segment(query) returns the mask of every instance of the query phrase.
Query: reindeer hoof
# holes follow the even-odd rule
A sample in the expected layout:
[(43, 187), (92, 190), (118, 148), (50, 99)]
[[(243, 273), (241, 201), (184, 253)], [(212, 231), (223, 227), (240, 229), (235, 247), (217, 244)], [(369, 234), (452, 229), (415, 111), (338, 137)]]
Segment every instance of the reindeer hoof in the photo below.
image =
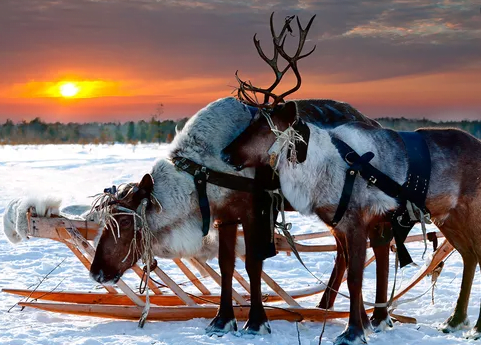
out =
[(206, 329), (206, 335), (211, 336), (215, 335), (220, 337), (230, 332), (236, 332), (237, 330), (237, 322), (235, 318), (233, 319), (227, 319), (216, 316), (211, 322), (209, 325)]
[(474, 340), (478, 340), (481, 339), (481, 332), (478, 327), (475, 326), (475, 327), (468, 332), (464, 335), (466, 339)]
[(327, 300), (321, 299), (317, 305), (316, 304), (316, 308), (323, 309), (332, 310), (334, 303), (334, 301), (330, 302), (325, 301)]
[(334, 344), (335, 345), (354, 345), (367, 344), (366, 338), (363, 329), (360, 329), (356, 327), (350, 326), (349, 326), (344, 332), (335, 339)]
[(455, 317), (457, 316), (450, 316), (446, 321), (446, 322), (439, 327), (439, 331), (440, 330), (444, 333), (452, 333), (462, 329), (465, 329), (469, 327), (469, 320), (466, 316), (463, 321), (462, 319)]
[(271, 332), (271, 328), (267, 320), (261, 323), (252, 322), (249, 320), (244, 326), (242, 330), (240, 331), (242, 335), (263, 335), (270, 334)]
[(367, 313), (366, 315), (362, 317), (362, 322), (364, 333), (364, 335), (368, 335), (374, 332), (374, 329), (370, 320), (367, 316)]
[(390, 316), (388, 314), (384, 319), (376, 318), (373, 317), (371, 320), (371, 323), (373, 327), (374, 332), (377, 333), (384, 331), (389, 328), (391, 328), (393, 327), (393, 323)]

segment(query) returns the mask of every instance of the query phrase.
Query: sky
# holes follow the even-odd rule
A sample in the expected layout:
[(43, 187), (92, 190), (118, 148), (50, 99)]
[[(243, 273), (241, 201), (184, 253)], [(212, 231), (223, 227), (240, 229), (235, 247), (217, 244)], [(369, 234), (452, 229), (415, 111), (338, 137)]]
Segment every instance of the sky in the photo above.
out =
[[(50, 122), (124, 121), (146, 119), (157, 113), (158, 105), (163, 104), (162, 118), (176, 118), (190, 116), (209, 103), (219, 98), (230, 96), (236, 85), (234, 74), (237, 69), (241, 77), (260, 87), (267, 87), (273, 82), (274, 75), (268, 65), (259, 58), (251, 37), (256, 33), (266, 54), (270, 56), (273, 50), (269, 27), (269, 15), (274, 12), (275, 27), (279, 31), (287, 15), (298, 15), (304, 26), (316, 14), (305, 47), (306, 51), (316, 46), (314, 53), (298, 63), (303, 85), (291, 98), (326, 98), (348, 102), (369, 117), (405, 117), (441, 120), (481, 119), (481, 12), (478, 0), (322, 0), (318, 1), (258, 0), (231, 1), (225, 0), (0, 0), (0, 123), (8, 118), (17, 121), (39, 117)], [(298, 39), (295, 22), (293, 36), (287, 36), (286, 50), (292, 54)], [(296, 83), (292, 76), (286, 76), (277, 93), (290, 88)]]

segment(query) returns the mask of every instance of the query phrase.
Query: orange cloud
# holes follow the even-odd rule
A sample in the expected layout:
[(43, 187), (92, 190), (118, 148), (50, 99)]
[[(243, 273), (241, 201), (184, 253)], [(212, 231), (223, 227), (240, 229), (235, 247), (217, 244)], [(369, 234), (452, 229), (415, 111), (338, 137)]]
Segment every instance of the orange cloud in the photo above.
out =
[(5, 87), (2, 93), (5, 98), (58, 98), (62, 97), (60, 90), (62, 86), (67, 83), (74, 83), (78, 89), (78, 92), (75, 96), (75, 98), (91, 98), (111, 96), (129, 96), (126, 92), (122, 90), (119, 82), (99, 80), (78, 80), (70, 80), (52, 81), (32, 81), (24, 83), (17, 83), (9, 87)]
[(221, 78), (200, 78), (196, 79), (164, 80), (125, 80), (121, 81), (103, 80), (81, 80), (69, 79), (57, 81), (33, 81), (22, 83), (17, 83), (10, 86), (4, 86), (0, 91), (2, 98), (6, 99), (63, 98), (61, 90), (66, 83), (74, 84), (79, 91), (71, 99), (105, 98), (116, 97), (133, 97), (156, 96), (173, 100), (191, 103), (219, 93), (228, 90), (227, 81)]

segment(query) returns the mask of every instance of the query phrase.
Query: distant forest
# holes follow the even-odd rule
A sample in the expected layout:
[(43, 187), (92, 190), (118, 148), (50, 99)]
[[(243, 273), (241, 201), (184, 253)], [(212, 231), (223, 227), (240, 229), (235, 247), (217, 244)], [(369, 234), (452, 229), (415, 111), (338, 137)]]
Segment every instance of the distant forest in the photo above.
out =
[[(143, 121), (120, 123), (88, 123), (84, 124), (72, 123), (63, 124), (59, 122), (53, 123), (45, 123), (39, 117), (29, 122), (23, 121), (17, 124), (9, 120), (0, 126), (0, 145), (39, 144), (87, 144), (92, 143), (96, 144), (111, 143), (134, 143), (171, 142), (175, 135), (176, 125), (181, 129), (187, 120), (186, 118), (177, 121), (169, 120), (160, 121), (154, 117), (149, 121)], [(457, 121), (437, 122), (424, 119), (389, 118), (376, 119), (385, 127), (397, 130), (406, 130), (411, 131), (421, 127), (446, 127), (462, 129), (481, 139), (481, 121)]]
[(0, 145), (7, 145), (38, 144), (87, 144), (91, 143), (95, 144), (116, 143), (149, 143), (158, 142), (160, 143), (171, 142), (175, 134), (175, 129), (178, 124), (181, 129), (187, 120), (187, 117), (178, 121), (168, 120), (161, 121), (153, 118), (149, 121), (140, 120), (136, 122), (132, 121), (124, 123), (87, 123), (83, 124), (75, 123), (49, 123), (43, 122), (40, 118), (36, 118), (29, 122), (23, 121), (15, 125), (10, 119), (0, 126)]
[(481, 120), (477, 120), (449, 121), (439, 121), (439, 122), (426, 119), (407, 119), (402, 117), (400, 118), (380, 118), (376, 119), (383, 127), (390, 128), (399, 131), (413, 131), (419, 128), (458, 128), (463, 130), (471, 134), (481, 140)]

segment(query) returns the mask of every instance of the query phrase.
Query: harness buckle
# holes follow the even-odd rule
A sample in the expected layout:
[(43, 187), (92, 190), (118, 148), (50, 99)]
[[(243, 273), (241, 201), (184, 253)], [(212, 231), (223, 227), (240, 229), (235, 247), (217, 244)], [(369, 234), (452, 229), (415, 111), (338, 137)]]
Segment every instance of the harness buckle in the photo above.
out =
[[(194, 174), (194, 176), (196, 176), (200, 174), (200, 173), (204, 173), (205, 177), (205, 181), (207, 181), (209, 178), (209, 173), (207, 171), (207, 167), (203, 166), (201, 168), (196, 170)], [(201, 181), (201, 180), (199, 180), (198, 182), (200, 185)]]
[(377, 181), (377, 178), (373, 177), (375, 176), (370, 176), (368, 180), (368, 184), (371, 185), (375, 185)]
[(347, 153), (344, 158), (346, 162), (350, 165), (354, 164), (354, 161), (350, 161), (348, 158), (349, 155), (355, 153), (354, 151), (351, 151)]

